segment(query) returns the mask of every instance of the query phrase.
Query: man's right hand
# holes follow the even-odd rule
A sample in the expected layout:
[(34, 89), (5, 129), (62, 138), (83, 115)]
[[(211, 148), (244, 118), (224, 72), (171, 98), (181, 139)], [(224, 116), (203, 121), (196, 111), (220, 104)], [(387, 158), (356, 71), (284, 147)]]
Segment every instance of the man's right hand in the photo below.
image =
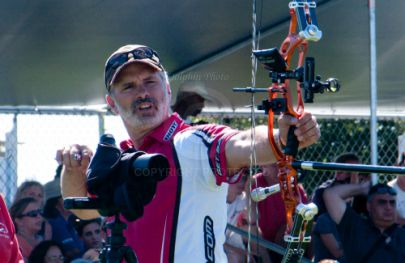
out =
[[(82, 145), (75, 144), (70, 146), (65, 147), (57, 151), (56, 155), (56, 159), (58, 163), (63, 165), (61, 176), (61, 186), (62, 194), (63, 198), (72, 197), (87, 197), (87, 189), (86, 185), (87, 181), (86, 172), (93, 154), (93, 153), (89, 147)], [(77, 216), (83, 219), (90, 219), (95, 218), (100, 216), (97, 210), (72, 210)]]

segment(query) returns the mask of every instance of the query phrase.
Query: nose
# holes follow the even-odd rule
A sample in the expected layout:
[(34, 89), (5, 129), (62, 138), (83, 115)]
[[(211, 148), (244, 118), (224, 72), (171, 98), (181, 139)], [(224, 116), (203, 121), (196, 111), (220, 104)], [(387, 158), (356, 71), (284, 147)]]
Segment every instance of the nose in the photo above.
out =
[(144, 84), (142, 83), (138, 85), (136, 89), (136, 94), (137, 98), (145, 98), (149, 96), (149, 94), (148, 90)]
[(396, 209), (396, 207), (395, 202), (390, 201), (386, 201), (384, 204), (384, 209), (388, 210), (392, 210)]

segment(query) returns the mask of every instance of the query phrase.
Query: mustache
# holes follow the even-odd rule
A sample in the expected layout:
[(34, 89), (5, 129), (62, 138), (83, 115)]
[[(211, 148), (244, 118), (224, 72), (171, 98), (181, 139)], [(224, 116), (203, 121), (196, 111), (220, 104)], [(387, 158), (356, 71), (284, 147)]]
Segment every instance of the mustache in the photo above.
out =
[(131, 106), (133, 109), (137, 109), (137, 108), (140, 104), (145, 103), (145, 102), (150, 103), (154, 105), (157, 105), (157, 100), (153, 98), (140, 98), (142, 99), (138, 99), (132, 102)]

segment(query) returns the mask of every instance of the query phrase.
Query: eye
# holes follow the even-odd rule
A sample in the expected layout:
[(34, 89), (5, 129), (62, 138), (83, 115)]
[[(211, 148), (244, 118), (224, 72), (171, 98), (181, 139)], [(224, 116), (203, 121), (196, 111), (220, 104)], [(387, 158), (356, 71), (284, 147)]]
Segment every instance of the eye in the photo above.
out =
[(125, 90), (123, 91), (128, 90), (129, 90), (133, 88), (134, 86), (131, 84), (125, 84), (124, 86), (123, 84), (122, 90)]
[(146, 80), (145, 83), (147, 85), (154, 85), (157, 81), (153, 79), (148, 79), (150, 80)]

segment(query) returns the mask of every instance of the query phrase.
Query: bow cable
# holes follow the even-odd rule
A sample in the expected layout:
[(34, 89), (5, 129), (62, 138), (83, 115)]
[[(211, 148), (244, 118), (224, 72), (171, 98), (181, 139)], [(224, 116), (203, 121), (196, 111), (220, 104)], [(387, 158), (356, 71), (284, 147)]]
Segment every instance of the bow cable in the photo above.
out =
[[(255, 138), (256, 134), (255, 133), (256, 123), (255, 104), (256, 106), (254, 92), (251, 92), (251, 101), (250, 105), (251, 111), (251, 132), (250, 159), (249, 178), (248, 182), (249, 190), (250, 192), (252, 188), (252, 179), (255, 170), (256, 172), (257, 161), (255, 143), (256, 143)], [(260, 13), (260, 21), (259, 28), (257, 28), (257, 4), (256, 0), (252, 0), (252, 43), (251, 41), (252, 48), (252, 54), (254, 50), (257, 50), (259, 46), (260, 36), (261, 20), (262, 16)], [(247, 251), (248, 253), (247, 258), (247, 262), (250, 263), (252, 233), (251, 228), (252, 216), (251, 212), (252, 206), (252, 200), (248, 194), (247, 196), (248, 200), (248, 234)], [(251, 63), (252, 67), (251, 74), (251, 87), (254, 88), (256, 87), (257, 61), (256, 57), (252, 55), (251, 57)], [(258, 227), (258, 207), (255, 202), (254, 207), (256, 216), (255, 219), (256, 226)], [(257, 178), (255, 181), (256, 188), (257, 186)]]

